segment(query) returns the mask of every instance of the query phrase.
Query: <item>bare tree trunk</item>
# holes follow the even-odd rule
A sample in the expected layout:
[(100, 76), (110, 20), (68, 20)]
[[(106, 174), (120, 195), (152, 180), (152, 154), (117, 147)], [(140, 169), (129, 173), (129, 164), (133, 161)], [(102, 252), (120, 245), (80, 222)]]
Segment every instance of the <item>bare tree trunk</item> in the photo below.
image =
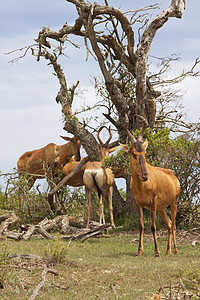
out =
[[(152, 42), (158, 30), (172, 17), (181, 18), (185, 8), (185, 0), (172, 0), (170, 6), (156, 17), (144, 31), (141, 40), (138, 44), (136, 52), (134, 50), (135, 42), (133, 29), (131, 24), (127, 17), (119, 9), (105, 5), (99, 5), (96, 3), (89, 4), (83, 0), (67, 0), (75, 5), (79, 16), (73, 26), (66, 24), (57, 32), (45, 27), (40, 31), (37, 41), (39, 44), (39, 50), (37, 54), (37, 61), (42, 56), (49, 60), (52, 65), (60, 83), (60, 90), (57, 96), (56, 101), (62, 105), (62, 110), (65, 116), (65, 124), (64, 128), (69, 132), (79, 137), (91, 160), (98, 160), (97, 142), (94, 138), (82, 125), (74, 116), (71, 109), (75, 90), (79, 82), (68, 89), (65, 77), (63, 71), (58, 63), (55, 54), (50, 54), (47, 50), (51, 45), (47, 38), (54, 39), (64, 44), (67, 35), (71, 34), (78, 35), (84, 39), (88, 54), (91, 53), (88, 44), (87, 39), (89, 39), (105, 81), (106, 87), (112, 102), (118, 113), (118, 120), (114, 120), (109, 113), (104, 115), (116, 126), (119, 134), (119, 139), (123, 142), (126, 136), (124, 129), (125, 114), (129, 113), (130, 119), (134, 122), (130, 122), (132, 129), (139, 128), (141, 125), (137, 115), (141, 115), (145, 117), (150, 127), (154, 125), (156, 110), (156, 97), (161, 94), (154, 90), (147, 75), (147, 61)], [(130, 73), (136, 80), (136, 94), (135, 105), (128, 105), (126, 99), (119, 89), (117, 83), (116, 79), (106, 64), (107, 58), (99, 45), (108, 51), (113, 60), (118, 60)], [(95, 31), (95, 26), (100, 18), (110, 23), (113, 28), (113, 34), (100, 34)], [(120, 40), (116, 23), (121, 24), (121, 29), (124, 35), (123, 39)], [(123, 43), (127, 38), (127, 44)]]
[(132, 216), (136, 216), (137, 214), (137, 209), (135, 200), (130, 189), (130, 181), (131, 175), (127, 175), (126, 182), (126, 199), (124, 200), (119, 191), (115, 183), (113, 186), (113, 210), (114, 216), (116, 220), (119, 218), (124, 218), (128, 214)]
[[(138, 115), (143, 116), (151, 129), (154, 125), (156, 113), (156, 99), (161, 93), (156, 91), (147, 75), (147, 62), (150, 49), (154, 38), (158, 30), (172, 17), (181, 18), (185, 8), (185, 0), (172, 0), (170, 6), (159, 14), (145, 29), (136, 47), (133, 28), (133, 22), (123, 13), (118, 9), (107, 5), (99, 5), (95, 2), (92, 4), (83, 0), (66, 0), (75, 6), (77, 10), (78, 16), (73, 25), (64, 24), (62, 28), (58, 31), (51, 30), (49, 27), (43, 27), (36, 40), (37, 47), (31, 47), (32, 54), (36, 56), (38, 62), (42, 56), (52, 65), (60, 86), (56, 99), (61, 105), (65, 120), (64, 129), (79, 138), (89, 157), (90, 161), (99, 161), (98, 145), (96, 139), (90, 131), (86, 129), (87, 124), (81, 123), (73, 113), (72, 108), (75, 91), (79, 83), (78, 82), (69, 88), (67, 82), (65, 75), (58, 61), (59, 54), (62, 54), (64, 44), (70, 35), (75, 35), (84, 40), (88, 55), (91, 53), (97, 60), (103, 76), (108, 95), (111, 105), (108, 105), (108, 113), (103, 114), (116, 129), (121, 143), (125, 143), (127, 137), (125, 126), (125, 116), (128, 115), (129, 121), (129, 131), (141, 128), (141, 121)], [(123, 80), (123, 72), (137, 85), (132, 87), (133, 92), (129, 98), (124, 92), (122, 86)], [(130, 210), (136, 211), (132, 206), (132, 200), (129, 194), (129, 181), (127, 181), (127, 189), (128, 195), (126, 203)], [(115, 186), (116, 206), (120, 211), (122, 202)], [(51, 50), (51, 42), (48, 40), (59, 41), (58, 52)], [(100, 23), (103, 29), (99, 31), (96, 26)], [(115, 112), (116, 116), (114, 119), (110, 110)], [(117, 73), (119, 69), (124, 69), (121, 73)]]
[(131, 176), (130, 173), (127, 177), (126, 182), (126, 204), (124, 209), (124, 213), (130, 213), (131, 215), (135, 215), (136, 217), (137, 213), (137, 209), (135, 200), (132, 193), (130, 189), (130, 182)]
[(114, 183), (113, 186), (113, 211), (114, 219), (116, 220), (121, 217), (123, 217), (123, 210), (124, 204), (124, 200), (120, 194), (120, 193), (117, 187), (116, 183)]

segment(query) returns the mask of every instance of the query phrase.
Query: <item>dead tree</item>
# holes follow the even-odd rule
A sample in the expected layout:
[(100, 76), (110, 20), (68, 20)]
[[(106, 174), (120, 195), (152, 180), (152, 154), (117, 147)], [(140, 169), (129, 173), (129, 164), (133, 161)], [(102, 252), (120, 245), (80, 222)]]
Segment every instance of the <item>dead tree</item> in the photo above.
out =
[[(69, 87), (63, 70), (59, 62), (59, 58), (63, 53), (66, 46), (75, 44), (68, 39), (79, 36), (84, 41), (87, 55), (93, 55), (98, 62), (110, 100), (111, 104), (104, 116), (118, 132), (120, 142), (125, 143), (127, 136), (126, 132), (124, 128), (126, 114), (129, 118), (129, 131), (141, 128), (141, 122), (137, 115), (143, 116), (150, 127), (154, 126), (156, 111), (156, 98), (160, 96), (160, 92), (155, 90), (150, 78), (147, 75), (147, 61), (153, 40), (158, 30), (171, 18), (181, 18), (185, 8), (185, 0), (171, 0), (170, 6), (163, 11), (148, 23), (144, 16), (144, 11), (154, 9), (155, 5), (150, 5), (142, 9), (136, 10), (128, 13), (124, 13), (115, 7), (110, 7), (106, 0), (104, 5), (100, 5), (95, 2), (91, 3), (83, 0), (67, 0), (67, 2), (72, 3), (77, 11), (78, 16), (73, 25), (65, 23), (60, 30), (56, 31), (47, 27), (43, 27), (35, 40), (36, 44), (26, 47), (24, 56), (30, 48), (32, 54), (36, 57), (38, 62), (43, 58), (47, 59), (48, 64), (52, 66), (55, 74), (59, 82), (60, 88), (56, 97), (56, 102), (61, 104), (62, 112), (65, 117), (65, 122), (64, 129), (78, 138), (85, 149), (88, 155), (90, 161), (99, 161), (98, 145), (94, 136), (90, 131), (86, 124), (77, 118), (72, 110), (72, 104), (74, 100), (75, 91), (79, 82)], [(132, 87), (132, 98), (127, 99), (126, 95), (123, 92), (123, 71), (121, 77), (116, 75), (123, 69), (132, 81), (133, 79), (136, 85)], [(140, 35), (137, 42), (134, 31), (134, 25), (142, 21), (142, 17), (145, 20), (139, 29)], [(52, 43), (58, 42), (57, 50), (52, 49)], [(113, 108), (117, 113), (114, 119), (112, 112)]]
[[(152, 5), (136, 11), (132, 11), (131, 17), (126, 13), (121, 12), (119, 9), (109, 6), (106, 0), (104, 5), (98, 5), (96, 2), (91, 4), (83, 0), (67, 0), (77, 8), (78, 16), (73, 25), (64, 24), (62, 28), (58, 31), (51, 30), (49, 27), (43, 27), (35, 41), (38, 44), (26, 47), (32, 49), (32, 54), (36, 56), (38, 61), (43, 57), (51, 64), (58, 79), (60, 85), (60, 89), (57, 94), (56, 101), (61, 104), (63, 112), (65, 116), (65, 124), (64, 129), (78, 137), (89, 156), (91, 161), (98, 160), (97, 142), (94, 137), (73, 114), (72, 107), (75, 90), (79, 83), (78, 82), (69, 88), (67, 82), (65, 75), (58, 61), (59, 55), (63, 54), (63, 49), (70, 37), (77, 36), (84, 40), (88, 55), (91, 53), (97, 60), (104, 79), (107, 90), (111, 100), (112, 104), (117, 112), (118, 117), (114, 120), (109, 111), (104, 115), (114, 126), (118, 130), (120, 142), (124, 142), (126, 138), (126, 133), (124, 130), (125, 114), (128, 114), (129, 118), (130, 129), (141, 128), (141, 121), (135, 115), (143, 115), (151, 128), (154, 125), (156, 112), (156, 99), (160, 94), (160, 92), (155, 91), (150, 79), (147, 75), (147, 61), (152, 42), (158, 30), (172, 17), (181, 18), (185, 8), (185, 0), (172, 0), (170, 6), (163, 11), (152, 20), (142, 33), (137, 45), (133, 28), (139, 19), (138, 12), (142, 15), (142, 11), (156, 8)], [(135, 92), (132, 103), (127, 103), (127, 99), (120, 88), (120, 78), (115, 78), (116, 70), (124, 68), (135, 81)], [(57, 41), (59, 45), (56, 53), (51, 48), (51, 41)], [(142, 28), (139, 29), (141, 34)]]

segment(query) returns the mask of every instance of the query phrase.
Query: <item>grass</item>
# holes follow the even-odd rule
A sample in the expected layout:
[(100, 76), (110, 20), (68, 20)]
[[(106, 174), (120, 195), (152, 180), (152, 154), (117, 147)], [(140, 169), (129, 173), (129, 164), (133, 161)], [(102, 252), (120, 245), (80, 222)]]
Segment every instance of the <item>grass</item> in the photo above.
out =
[[(176, 283), (179, 279), (180, 272), (189, 271), (190, 275), (195, 270), (200, 272), (200, 247), (198, 243), (194, 248), (190, 242), (186, 243), (180, 242), (178, 245), (179, 254), (174, 255), (165, 256), (167, 240), (167, 236), (161, 237), (158, 240), (161, 256), (160, 258), (154, 258), (154, 252), (152, 239), (147, 235), (145, 236), (144, 247), (145, 252), (142, 257), (134, 257), (139, 243), (130, 242), (139, 235), (135, 234), (113, 234), (108, 238), (96, 238), (90, 239), (82, 243), (77, 241), (65, 242), (65, 255), (62, 261), (52, 266), (49, 260), (50, 266), (60, 274), (57, 276), (47, 274), (45, 284), (39, 293), (38, 299), (80, 299), (84, 300), (95, 299), (116, 299), (116, 294), (119, 299), (133, 299), (140, 300), (149, 299), (160, 287), (157, 275), (157, 269), (163, 283), (168, 285), (169, 281)], [(34, 289), (40, 281), (42, 272), (45, 266), (43, 262), (35, 262), (22, 260), (16, 261), (9, 259), (0, 263), (0, 279), (3, 275), (4, 288), (0, 290), (0, 298), (5, 299), (29, 299)], [(33, 238), (29, 241), (19, 241), (5, 240), (0, 242), (0, 250), (5, 248), (8, 253), (27, 254), (36, 254), (46, 258), (47, 249), (49, 249), (49, 241), (40, 239)]]

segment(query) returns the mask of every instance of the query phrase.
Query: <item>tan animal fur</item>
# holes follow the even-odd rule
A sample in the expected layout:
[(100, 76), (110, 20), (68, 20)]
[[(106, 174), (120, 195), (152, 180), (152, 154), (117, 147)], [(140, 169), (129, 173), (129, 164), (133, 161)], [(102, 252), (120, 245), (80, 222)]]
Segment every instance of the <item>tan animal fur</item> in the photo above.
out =
[[(78, 160), (80, 160), (80, 141), (75, 137), (71, 138), (65, 137), (61, 137), (68, 141), (68, 143), (59, 146), (53, 143), (51, 143), (40, 149), (30, 151), (26, 152), (19, 158), (17, 162), (17, 166), (19, 173), (23, 174), (27, 174), (27, 178), (29, 190), (32, 187), (36, 179), (40, 178), (44, 178), (50, 169), (52, 176), (56, 176), (62, 169), (65, 164), (74, 156)], [(20, 198), (19, 200), (19, 206), (20, 204)]]
[(85, 169), (83, 177), (83, 181), (86, 187), (86, 194), (88, 201), (88, 214), (87, 229), (89, 226), (90, 218), (92, 206), (91, 203), (91, 191), (98, 192), (99, 202), (100, 224), (105, 224), (104, 209), (103, 205), (105, 193), (108, 192), (109, 209), (111, 221), (111, 224), (113, 228), (115, 227), (113, 213), (112, 198), (113, 190), (112, 186), (114, 182), (114, 175), (111, 169), (103, 167), (103, 161), (104, 157), (108, 157), (111, 152), (115, 151), (119, 147), (115, 147), (111, 149), (107, 148), (112, 137), (111, 130), (109, 129), (110, 138), (105, 142), (107, 143), (103, 143), (99, 136), (100, 132), (105, 126), (99, 128), (97, 136), (99, 141), (99, 153), (100, 161), (90, 162), (87, 163)]
[[(175, 236), (176, 226), (175, 220), (177, 209), (177, 199), (180, 192), (180, 185), (178, 180), (172, 170), (152, 166), (145, 162), (145, 154), (148, 143), (146, 140), (143, 144), (142, 139), (144, 129), (144, 125), (139, 135), (137, 141), (127, 129), (128, 136), (131, 142), (131, 147), (126, 146), (121, 144), (123, 149), (131, 154), (130, 168), (131, 170), (131, 178), (130, 187), (138, 208), (139, 220), (139, 228), (140, 234), (138, 251), (135, 255), (141, 256), (143, 252), (143, 235), (144, 231), (143, 216), (143, 206), (151, 211), (151, 229), (153, 234), (155, 249), (155, 256), (160, 256), (160, 255), (157, 243), (155, 219), (157, 210), (163, 220), (168, 230), (168, 241), (166, 254), (171, 254), (171, 236), (173, 236), (174, 246), (174, 254), (178, 253)], [(170, 205), (172, 222), (165, 211), (165, 210)]]
[[(66, 185), (71, 185), (69, 186), (76, 187), (83, 186), (84, 184), (83, 180), (83, 176), (85, 169), (86, 165), (84, 165), (76, 174), (67, 181)], [(74, 157), (72, 157), (65, 165), (62, 170), (63, 176), (64, 177), (66, 176), (74, 170), (80, 162), (76, 161)]]

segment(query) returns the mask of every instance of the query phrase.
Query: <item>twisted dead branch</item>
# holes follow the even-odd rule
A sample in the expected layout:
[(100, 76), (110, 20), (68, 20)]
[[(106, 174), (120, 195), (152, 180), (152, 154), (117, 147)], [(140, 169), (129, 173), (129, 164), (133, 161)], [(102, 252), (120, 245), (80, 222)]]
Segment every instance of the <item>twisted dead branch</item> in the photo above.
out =
[(42, 273), (41, 277), (41, 281), (40, 282), (36, 287), (33, 292), (33, 293), (29, 299), (29, 300), (33, 300), (38, 296), (39, 292), (44, 285), (46, 280), (46, 275), (49, 273), (54, 275), (56, 276), (60, 275), (57, 272), (51, 269), (47, 268), (45, 268)]
[[(172, 284), (171, 279), (168, 285), (163, 285), (159, 274), (158, 269), (156, 269), (156, 273), (160, 287), (157, 293), (153, 295), (150, 299), (151, 300), (171, 300), (180, 299), (185, 300), (190, 299), (194, 296), (194, 299), (200, 299), (195, 297), (200, 297), (200, 289), (198, 288), (199, 284), (200, 283), (194, 280), (190, 280), (179, 277), (179, 281), (175, 284)], [(189, 288), (187, 289), (184, 283), (185, 280), (189, 284)], [(189, 289), (194, 291), (194, 293), (190, 291), (189, 290)]]

